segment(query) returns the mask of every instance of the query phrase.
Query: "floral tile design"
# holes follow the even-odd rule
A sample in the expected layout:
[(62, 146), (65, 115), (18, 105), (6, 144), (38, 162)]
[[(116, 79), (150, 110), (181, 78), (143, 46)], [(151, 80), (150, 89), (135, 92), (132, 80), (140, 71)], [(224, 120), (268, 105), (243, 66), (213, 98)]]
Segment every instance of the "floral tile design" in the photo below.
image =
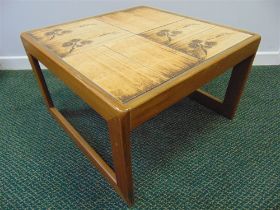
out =
[(200, 39), (195, 39), (190, 41), (185, 48), (179, 49), (185, 53), (197, 58), (200, 60), (204, 60), (207, 56), (208, 54), (208, 50), (214, 47), (218, 44), (218, 40), (217, 39), (222, 37), (230, 35), (230, 33), (223, 33), (219, 34), (204, 40)]
[(69, 41), (63, 43), (62, 46), (64, 48), (65, 48), (69, 49), (67, 53), (62, 56), (65, 56), (72, 53), (76, 48), (79, 48), (85, 46), (83, 45), (87, 45), (93, 42), (89, 40), (84, 40), (80, 39), (76, 38), (78, 39), (73, 39)]
[(51, 37), (48, 39), (51, 40), (55, 38), (57, 36), (59, 36), (73, 32), (71, 30), (55, 29), (52, 30), (47, 32), (46, 31), (45, 36)]
[(205, 41), (197, 39), (196, 39), (194, 40), (193, 40), (189, 43), (187, 49), (186, 47), (185, 53), (186, 53), (195, 57), (199, 59), (204, 59), (207, 55), (207, 49), (209, 49), (218, 44), (216, 43), (218, 42), (210, 41)]
[(199, 25), (197, 24), (187, 24), (179, 28), (171, 30), (166, 27), (152, 32), (138, 34), (141, 36), (146, 38), (174, 49), (189, 55), (198, 59), (201, 61), (206, 59), (208, 54), (209, 49), (213, 48), (213, 47), (217, 46), (220, 40), (231, 35), (231, 33), (219, 33), (205, 37), (194, 36), (189, 38), (184, 38), (188, 36), (188, 31), (184, 29), (187, 28), (189, 29), (193, 27)]
[(166, 44), (169, 44), (171, 42), (172, 38), (173, 37), (183, 32), (181, 31), (176, 31), (178, 30), (171, 31), (168, 29), (164, 29), (162, 30), (158, 32), (157, 31), (157, 36), (164, 37), (166, 37), (167, 41), (166, 39)]

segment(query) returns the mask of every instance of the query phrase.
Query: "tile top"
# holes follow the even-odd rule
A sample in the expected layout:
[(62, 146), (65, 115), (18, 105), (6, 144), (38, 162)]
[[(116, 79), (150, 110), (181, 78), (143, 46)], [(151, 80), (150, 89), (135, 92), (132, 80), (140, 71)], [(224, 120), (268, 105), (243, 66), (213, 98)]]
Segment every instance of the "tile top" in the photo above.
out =
[(212, 57), (220, 53), (253, 35), (250, 34), (181, 16), (158, 10), (146, 7), (138, 7), (130, 9), (59, 25), (49, 27), (29, 32), (30, 35), (38, 42), (51, 51), (61, 59), (113, 97), (123, 103), (126, 103), (158, 86), (183, 73), (207, 59)]

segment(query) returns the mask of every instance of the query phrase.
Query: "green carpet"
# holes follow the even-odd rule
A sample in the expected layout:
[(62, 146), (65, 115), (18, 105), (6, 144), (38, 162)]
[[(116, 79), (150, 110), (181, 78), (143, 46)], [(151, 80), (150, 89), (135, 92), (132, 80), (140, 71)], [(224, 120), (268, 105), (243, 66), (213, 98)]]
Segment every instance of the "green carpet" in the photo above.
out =
[[(135, 194), (135, 204), (131, 209), (214, 209), (280, 209), (280, 84), (280, 66), (265, 67), (259, 66), (254, 68), (249, 80), (236, 117), (231, 121), (186, 98), (138, 128), (132, 134), (132, 154)], [(117, 195), (46, 110), (32, 71), (0, 71), (0, 209), (127, 209), (126, 205)], [(53, 76), (49, 72), (45, 72), (55, 104), (111, 165), (111, 155), (106, 124), (101, 118)], [(206, 89), (222, 97), (229, 74), (227, 74), (207, 85)]]

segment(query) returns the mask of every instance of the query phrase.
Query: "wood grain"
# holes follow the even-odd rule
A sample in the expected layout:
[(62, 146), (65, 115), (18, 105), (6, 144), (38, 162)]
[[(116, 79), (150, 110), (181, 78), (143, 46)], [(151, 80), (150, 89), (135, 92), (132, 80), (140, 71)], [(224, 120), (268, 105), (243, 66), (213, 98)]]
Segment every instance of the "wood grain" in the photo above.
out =
[[(77, 54), (64, 58), (65, 61), (76, 68), (80, 72), (114, 97), (123, 102), (127, 102), (132, 99), (167, 81), (171, 78), (192, 67), (196, 62), (198, 60), (182, 53), (174, 53), (174, 50), (168, 48), (149, 41), (141, 37), (132, 36), (120, 42), (112, 41), (94, 49), (88, 50), (82, 54)], [(123, 49), (120, 51), (117, 49)]]
[(124, 104), (139, 96), (144, 94), (163, 84), (173, 78), (187, 71), (191, 70), (194, 66), (199, 65), (202, 61), (210, 58), (226, 50), (253, 35), (246, 33), (176, 15), (150, 8), (144, 7), (140, 7), (90, 18), (83, 20), (41, 29), (29, 33), (41, 44), (45, 46), (83, 75), (110, 95)]
[(159, 11), (151, 8), (143, 7), (137, 7), (127, 10), (113, 13), (97, 17), (96, 19), (100, 20), (118, 27), (124, 30), (134, 33), (134, 34), (141, 33), (148, 30), (168, 24), (172, 24), (172, 23), (182, 19), (184, 18), (182, 17), (164, 12)]

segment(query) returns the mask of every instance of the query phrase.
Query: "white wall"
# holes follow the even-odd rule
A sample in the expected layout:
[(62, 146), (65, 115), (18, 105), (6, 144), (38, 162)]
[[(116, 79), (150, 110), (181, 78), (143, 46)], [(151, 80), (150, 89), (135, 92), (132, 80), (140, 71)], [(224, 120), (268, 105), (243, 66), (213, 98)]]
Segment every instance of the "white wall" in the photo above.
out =
[(19, 36), (20, 32), (35, 28), (67, 21), (79, 18), (100, 14), (111, 11), (138, 5), (148, 5), (203, 19), (244, 29), (261, 34), (262, 40), (256, 60), (255, 64), (280, 64), (280, 0), (176, 0), (116, 0), (93, 0), (89, 1), (81, 0), (6, 0), (0, 0), (0, 69), (21, 68), (28, 68), (24, 51)]

